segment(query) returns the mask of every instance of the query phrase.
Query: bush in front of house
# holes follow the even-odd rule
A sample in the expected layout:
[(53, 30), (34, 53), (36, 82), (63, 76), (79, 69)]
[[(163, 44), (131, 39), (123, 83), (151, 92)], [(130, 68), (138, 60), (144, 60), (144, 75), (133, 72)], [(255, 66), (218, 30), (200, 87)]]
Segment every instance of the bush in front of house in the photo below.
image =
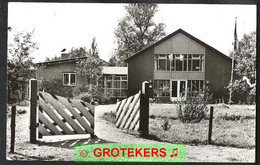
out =
[(89, 103), (96, 102), (99, 104), (108, 104), (112, 103), (113, 99), (112, 101), (110, 94), (104, 94), (104, 92), (97, 86), (99, 85), (90, 85), (88, 84), (83, 87), (81, 87), (75, 92), (74, 97), (75, 99), (79, 99), (81, 100)]
[(206, 86), (206, 88), (193, 91), (189, 89), (187, 91), (186, 98), (184, 93), (182, 98), (181, 96), (181, 99), (177, 101), (177, 117), (181, 122), (186, 123), (197, 123), (201, 121), (202, 119), (206, 117), (206, 113), (208, 109), (207, 106), (212, 98), (212, 96), (209, 92), (208, 88)]
[(73, 96), (73, 88), (75, 87), (69, 87), (63, 86), (63, 83), (61, 78), (57, 77), (51, 77), (48, 79), (44, 79), (41, 81), (41, 85), (40, 90), (41, 90), (45, 92), (49, 93), (53, 95), (57, 95), (65, 97), (72, 98)]

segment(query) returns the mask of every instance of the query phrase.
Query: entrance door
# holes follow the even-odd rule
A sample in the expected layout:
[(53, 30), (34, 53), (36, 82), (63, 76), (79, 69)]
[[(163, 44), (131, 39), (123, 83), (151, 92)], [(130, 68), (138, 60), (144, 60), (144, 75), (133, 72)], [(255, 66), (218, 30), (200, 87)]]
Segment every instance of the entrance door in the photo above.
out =
[(187, 87), (187, 81), (185, 80), (172, 80), (171, 83), (171, 100), (176, 100), (180, 98), (185, 95)]

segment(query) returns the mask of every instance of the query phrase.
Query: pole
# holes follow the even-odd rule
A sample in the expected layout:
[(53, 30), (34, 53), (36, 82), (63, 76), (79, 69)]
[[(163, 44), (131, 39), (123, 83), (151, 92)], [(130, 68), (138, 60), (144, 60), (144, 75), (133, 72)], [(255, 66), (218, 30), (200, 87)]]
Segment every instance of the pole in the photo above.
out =
[[(234, 56), (237, 50), (237, 31), (236, 27), (237, 21), (237, 16), (235, 19), (235, 23), (234, 38), (234, 51), (232, 55), (232, 63), (231, 76), (230, 83), (232, 86), (233, 82), (233, 76), (234, 62)], [(229, 104), (233, 103), (232, 102), (232, 87), (230, 88), (229, 97)]]
[(210, 145), (212, 141), (211, 140), (212, 134), (212, 130), (213, 116), (213, 111), (214, 107), (212, 105), (210, 108), (210, 114), (209, 125), (208, 138), (208, 142)]
[(36, 143), (36, 130), (37, 126), (36, 122), (37, 108), (37, 80), (35, 79), (31, 79), (30, 82), (30, 143)]
[(142, 89), (140, 101), (140, 120), (139, 124), (140, 136), (143, 137), (147, 137), (149, 133), (149, 91), (149, 82), (145, 81), (142, 85)]
[(16, 110), (16, 106), (12, 106), (11, 113), (11, 143), (10, 152), (13, 153), (14, 153), (15, 138), (15, 127), (16, 123), (15, 125)]
[[(234, 61), (234, 57), (235, 51), (232, 55), (232, 65), (231, 69), (232, 67), (231, 72), (231, 77), (230, 82), (232, 86), (233, 83), (233, 75)], [(229, 104), (233, 103), (232, 102), (232, 87), (230, 88), (229, 97)]]

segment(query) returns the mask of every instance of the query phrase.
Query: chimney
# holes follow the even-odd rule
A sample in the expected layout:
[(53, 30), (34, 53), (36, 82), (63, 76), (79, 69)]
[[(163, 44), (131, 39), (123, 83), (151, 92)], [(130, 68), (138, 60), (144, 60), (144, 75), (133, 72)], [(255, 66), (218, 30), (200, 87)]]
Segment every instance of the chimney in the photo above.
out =
[(62, 60), (67, 59), (69, 58), (69, 54), (67, 53), (63, 53), (62, 52), (61, 57)]
[(64, 48), (61, 52), (61, 58), (62, 60), (70, 58), (69, 57), (69, 55), (66, 49)]

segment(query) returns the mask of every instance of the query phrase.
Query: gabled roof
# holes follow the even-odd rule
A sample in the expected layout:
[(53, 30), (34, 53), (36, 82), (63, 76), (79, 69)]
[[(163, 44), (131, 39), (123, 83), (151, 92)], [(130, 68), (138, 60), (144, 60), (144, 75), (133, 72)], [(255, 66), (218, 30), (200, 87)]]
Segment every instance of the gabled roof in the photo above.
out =
[(197, 42), (206, 47), (210, 49), (211, 49), (219, 54), (225, 58), (229, 60), (233, 60), (232, 59), (216, 49), (202, 41), (193, 36), (185, 31), (181, 29), (178, 29), (178, 30), (172, 33), (158, 41), (151, 45), (137, 52), (131, 56), (124, 60), (127, 62), (133, 58), (134, 57), (156, 46), (170, 38), (179, 33), (181, 33)]
[(128, 71), (128, 68), (126, 67), (105, 67), (104, 65), (102, 72), (104, 74), (108, 74), (113, 75), (111, 74), (123, 75), (127, 75)]
[[(80, 57), (67, 59), (63, 59), (51, 61), (44, 62), (36, 63), (36, 65), (47, 65), (61, 63), (65, 63), (74, 62), (78, 60), (79, 59), (86, 59), (87, 58), (85, 55), (84, 57)], [(100, 59), (104, 64), (109, 64), (107, 61)]]

